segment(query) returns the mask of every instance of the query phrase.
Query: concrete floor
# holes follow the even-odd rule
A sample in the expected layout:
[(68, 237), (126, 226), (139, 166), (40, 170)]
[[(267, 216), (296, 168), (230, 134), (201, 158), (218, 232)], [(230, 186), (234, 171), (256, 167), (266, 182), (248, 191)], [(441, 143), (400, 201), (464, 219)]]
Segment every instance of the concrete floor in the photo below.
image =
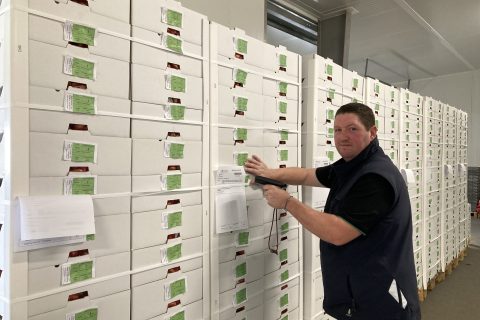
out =
[(472, 217), (472, 233), (471, 244), (467, 251), (467, 255), (451, 275), (446, 277), (445, 281), (439, 284), (431, 291), (429, 291), (426, 299), (421, 305), (423, 320), (480, 320), (480, 305), (479, 301), (480, 295), (480, 219)]

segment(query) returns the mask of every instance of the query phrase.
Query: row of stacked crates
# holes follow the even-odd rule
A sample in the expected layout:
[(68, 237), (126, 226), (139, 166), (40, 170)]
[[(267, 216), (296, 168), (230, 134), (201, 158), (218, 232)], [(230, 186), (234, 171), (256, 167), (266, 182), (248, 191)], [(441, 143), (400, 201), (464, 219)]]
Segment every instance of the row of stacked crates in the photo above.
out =
[[(336, 110), (343, 104), (355, 101), (362, 102), (369, 106), (375, 114), (379, 142), (385, 152), (404, 175), (413, 177), (406, 180), (411, 204), (413, 233), (412, 238), (418, 289), (426, 289), (427, 283), (446, 267), (467, 246), (470, 235), (470, 220), (467, 209), (466, 190), (467, 144), (466, 138), (468, 117), (466, 113), (432, 98), (422, 96), (407, 89), (400, 89), (371, 78), (365, 78), (334, 63), (329, 59), (315, 55), (304, 58), (302, 142), (302, 164), (307, 167), (316, 167), (330, 164), (341, 158), (334, 147), (333, 122)], [(305, 315), (313, 319), (326, 318), (321, 307), (323, 298), (318, 238), (304, 231)], [(328, 193), (328, 189), (306, 187), (304, 191), (304, 201), (315, 209), (323, 210)]]
[[(248, 229), (218, 235), (214, 227), (217, 213), (214, 209), (215, 191), (213, 171), (222, 166), (242, 166), (247, 156), (260, 155), (271, 167), (299, 166), (300, 146), (301, 57), (281, 47), (274, 47), (247, 36), (241, 31), (210, 23), (206, 17), (184, 7), (176, 1), (131, 0), (95, 2), (22, 0), (12, 4), (3, 0), (0, 9), (0, 84), (2, 139), (1, 148), (2, 190), (0, 275), (2, 300), (0, 314), (5, 319), (19, 320), (96, 319), (243, 319), (302, 319), (302, 228), (288, 213), (282, 212), (272, 236), (279, 239), (277, 255), (267, 250), (271, 213), (259, 190), (246, 184)], [(14, 245), (18, 222), (14, 220), (15, 208), (10, 205), (18, 195), (31, 196), (71, 195), (92, 195), (96, 233), (85, 237), (85, 242), (38, 249), (31, 243), (28, 251), (16, 252)], [(79, 152), (68, 159), (64, 157), (66, 145)], [(291, 186), (288, 191), (301, 200), (301, 191)], [(210, 133), (218, 140), (211, 145)]]

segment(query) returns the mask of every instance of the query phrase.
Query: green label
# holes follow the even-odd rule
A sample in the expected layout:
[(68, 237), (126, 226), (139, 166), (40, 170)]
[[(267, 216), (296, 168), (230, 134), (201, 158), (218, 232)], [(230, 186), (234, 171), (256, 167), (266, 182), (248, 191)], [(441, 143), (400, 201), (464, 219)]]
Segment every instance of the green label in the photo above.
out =
[(92, 308), (76, 313), (75, 316), (75, 320), (97, 320), (98, 314), (98, 309), (96, 308)]
[(333, 66), (331, 65), (327, 65), (326, 67), (326, 71), (327, 75), (331, 75), (329, 76), (333, 75)]
[(75, 263), (70, 266), (70, 283), (74, 283), (90, 279), (93, 277), (93, 261), (85, 261), (87, 262)]
[(335, 89), (329, 89), (328, 94), (328, 98), (330, 99), (334, 99), (335, 95)]
[(166, 47), (171, 50), (178, 53), (182, 53), (183, 51), (182, 47), (183, 47), (181, 39), (168, 35), (166, 39)]
[(173, 159), (183, 159), (184, 157), (184, 144), (172, 143), (170, 143), (169, 156)]
[(95, 28), (93, 28), (76, 24), (73, 24), (72, 29), (72, 34), (73, 42), (84, 44), (91, 46), (95, 45), (94, 44), (95, 32), (96, 32)]
[(334, 135), (334, 128), (328, 128), (328, 137), (332, 138)]
[(95, 145), (78, 143), (73, 143), (72, 146), (72, 161), (75, 162), (86, 162), (93, 163), (95, 159), (94, 154), (95, 156)]
[(179, 212), (175, 212), (171, 213), (168, 214), (167, 219), (168, 229), (170, 229), (176, 227), (182, 226), (182, 213), (180, 210)]
[(248, 73), (247, 72), (240, 69), (237, 69), (235, 73), (235, 81), (244, 85), (246, 84), (246, 81)]
[(93, 177), (85, 177), (83, 178), (79, 177), (77, 178), (73, 178), (72, 187), (72, 194), (75, 195), (93, 195), (95, 190), (94, 188), (95, 186), (95, 178)]
[(173, 298), (181, 294), (184, 294), (186, 291), (186, 282), (185, 278), (181, 279), (180, 279), (170, 284), (171, 296), (170, 298)]
[(283, 282), (289, 279), (289, 270), (285, 270), (287, 271), (282, 272), (280, 276), (281, 280), (281, 282)]
[(180, 258), (182, 257), (182, 244), (177, 244), (173, 246), (168, 248), (167, 249), (167, 259), (169, 262)]
[(287, 112), (287, 102), (279, 102), (279, 112), (283, 114), (286, 114)]
[(279, 82), (279, 90), (280, 94), (286, 95), (287, 94), (287, 90), (288, 84), (284, 82)]
[(287, 306), (289, 301), (288, 294), (284, 294), (280, 299), (280, 307), (282, 308), (286, 306), (286, 304)]
[(242, 303), (246, 301), (247, 299), (247, 293), (246, 288), (244, 288), (236, 292), (235, 297), (235, 301), (237, 305)]
[(248, 51), (248, 41), (247, 41), (243, 39), (237, 39), (237, 52), (246, 54)]
[(288, 139), (288, 135), (289, 137), (288, 131), (286, 131), (282, 130), (281, 132), (280, 130), (280, 140), (283, 141), (287, 141)]
[(286, 317), (285, 315), (282, 319), (281, 317), (281, 320), (288, 320), (289, 318), (287, 314)]
[(286, 249), (284, 249), (280, 251), (279, 256), (280, 262), (286, 261), (288, 258), (288, 250)]
[(333, 161), (334, 159), (334, 152), (332, 151), (328, 151), (327, 154), (327, 156), (330, 161)]
[(287, 56), (283, 54), (280, 54), (279, 57), (279, 66), (285, 68), (287, 67)]
[(72, 75), (78, 77), (87, 79), (94, 80), (94, 73), (95, 63), (77, 58), (73, 58), (72, 67)]
[(244, 128), (238, 128), (235, 130), (236, 138), (234, 139), (239, 140), (247, 140), (248, 136), (248, 130)]
[(375, 120), (375, 125), (378, 129), (379, 127), (379, 120)]
[(281, 233), (284, 234), (288, 233), (289, 229), (289, 223), (287, 222), (281, 225)]
[(171, 90), (177, 92), (185, 92), (186, 86), (186, 79), (182, 77), (172, 75), (170, 80)]
[(394, 91), (391, 91), (391, 99), (393, 100), (395, 96)]
[(248, 153), (239, 153), (237, 154), (236, 155), (236, 165), (240, 166), (244, 166), (248, 158)]
[(235, 271), (236, 278), (240, 278), (245, 276), (247, 273), (247, 266), (246, 262), (244, 262), (236, 266)]
[(91, 241), (95, 240), (95, 234), (88, 234), (90, 235), (86, 235), (86, 241)]
[(288, 150), (281, 150), (279, 151), (280, 157), (280, 161), (288, 161)]
[(172, 175), (167, 175), (166, 182), (166, 186), (167, 190), (171, 190), (180, 189), (182, 185), (181, 183), (181, 179), (182, 175), (180, 174), (170, 174)]
[(377, 102), (375, 105), (375, 110), (378, 111), (380, 110), (380, 106)]
[(181, 311), (177, 313), (169, 318), (169, 320), (185, 320), (185, 311)]
[(250, 176), (248, 175), (246, 176), (245, 177), (245, 181), (243, 182), (248, 183), (249, 183), (250, 179)]
[(330, 109), (328, 110), (327, 111), (327, 119), (329, 120), (333, 120), (335, 115), (335, 111)]
[(249, 232), (240, 232), (238, 235), (238, 245), (248, 245), (249, 243)]
[(167, 10), (167, 24), (176, 27), (181, 28), (182, 26), (182, 13), (172, 10), (168, 9), (170, 10)]
[(248, 98), (241, 97), (237, 97), (236, 102), (236, 110), (241, 111), (247, 111), (248, 99)]
[(185, 106), (177, 105), (171, 105), (170, 108), (170, 114), (172, 119), (175, 120), (184, 120), (185, 110)]
[(375, 84), (374, 87), (374, 92), (378, 94), (379, 94), (379, 89), (380, 89), (378, 84)]
[(86, 96), (77, 94), (73, 94), (72, 97), (73, 112), (76, 113), (91, 114), (95, 114), (95, 97), (90, 96)]
[(358, 79), (353, 79), (353, 88), (358, 88), (358, 83), (359, 83)]

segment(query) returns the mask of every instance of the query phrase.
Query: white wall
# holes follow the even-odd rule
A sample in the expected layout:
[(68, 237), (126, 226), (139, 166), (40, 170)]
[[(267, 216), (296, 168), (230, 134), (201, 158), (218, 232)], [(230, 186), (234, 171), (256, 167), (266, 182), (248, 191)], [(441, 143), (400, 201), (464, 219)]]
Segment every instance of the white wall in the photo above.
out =
[[(454, 74), (427, 79), (412, 81), (410, 84), (410, 90), (421, 94), (425, 96), (429, 96), (451, 105), (468, 113), (468, 165), (480, 167), (480, 74), (479, 70)], [(401, 83), (396, 85), (405, 87), (405, 83)]]
[(249, 0), (245, 1), (231, 0), (182, 0), (181, 2), (183, 6), (207, 16), (209, 20), (232, 28), (235, 27), (239, 28), (245, 31), (247, 35), (263, 41), (265, 38), (266, 14), (266, 0)]

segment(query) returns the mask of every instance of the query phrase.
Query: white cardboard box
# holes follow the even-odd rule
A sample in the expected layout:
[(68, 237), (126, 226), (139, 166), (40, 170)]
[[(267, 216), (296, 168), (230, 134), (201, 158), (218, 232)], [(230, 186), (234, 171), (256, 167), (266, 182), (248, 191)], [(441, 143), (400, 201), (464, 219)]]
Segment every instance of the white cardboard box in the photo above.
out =
[[(86, 53), (129, 62), (130, 58), (130, 40), (116, 37), (100, 32), (99, 28), (117, 33), (122, 35), (128, 38), (130, 31), (129, 23), (120, 23), (119, 21), (111, 20), (105, 21), (104, 17), (92, 17), (86, 21), (73, 21), (73, 23), (96, 29), (95, 44), (83, 49)], [(74, 46), (64, 39), (64, 28), (65, 22), (50, 19), (34, 15), (29, 15), (29, 39), (60, 47)]]
[[(218, 255), (220, 263), (223, 263), (235, 260), (239, 257), (246, 257), (263, 252), (266, 248), (266, 244), (264, 240), (264, 230), (263, 225), (256, 227), (250, 228), (246, 230), (242, 230), (237, 232), (225, 233), (219, 235), (219, 250)], [(248, 240), (248, 245), (238, 245), (238, 238), (240, 233), (249, 231)]]
[(229, 67), (223, 66), (218, 66), (218, 84), (230, 88), (241, 87), (245, 89), (246, 91), (251, 92), (258, 94), (263, 94), (264, 79), (260, 74), (251, 72), (249, 69), (245, 70), (240, 67), (230, 66)]
[(342, 68), (343, 76), (342, 74), (343, 80), (343, 90), (344, 94), (350, 97), (363, 97), (365, 77), (359, 76), (357, 72), (348, 70), (349, 69)]
[[(219, 269), (220, 272), (218, 277), (219, 285), (220, 283), (219, 292), (222, 293), (234, 289), (236, 285), (243, 283), (242, 280), (247, 283), (251, 283), (256, 281), (260, 279), (264, 276), (263, 270), (264, 266), (264, 256), (263, 252), (257, 254), (253, 254), (246, 257), (240, 257), (237, 259), (225, 262), (220, 264)], [(237, 278), (236, 274), (236, 267), (242, 264), (242, 263), (246, 263), (246, 274)]]
[(262, 126), (264, 112), (260, 112), (266, 107), (263, 103), (264, 101), (263, 95), (247, 91), (245, 88), (239, 87), (234, 88), (220, 85), (218, 90), (219, 108), (218, 112), (219, 114), (219, 122), (223, 124), (250, 126)]
[[(264, 279), (262, 278), (254, 282), (247, 284), (243, 284), (234, 289), (225, 292), (220, 295), (219, 301), (219, 305), (220, 319), (223, 320), (236, 319), (236, 314), (242, 314), (242, 312), (246, 310), (248, 315), (249, 310), (253, 310), (262, 305), (264, 300), (263, 296), (264, 288)], [(246, 288), (246, 301), (239, 304), (235, 303), (236, 293)]]
[[(179, 233), (182, 239), (196, 238), (202, 235), (202, 205), (196, 205), (176, 208), (170, 207), (164, 210), (159, 210), (147, 212), (142, 212), (133, 214), (132, 219), (132, 250), (159, 245), (167, 243), (167, 237), (172, 234)], [(169, 213), (177, 213), (181, 211), (181, 221), (179, 226), (174, 226), (168, 229), (168, 219), (165, 223)]]
[[(126, 295), (129, 299), (130, 293), (130, 280), (128, 275), (127, 275), (71, 289), (58, 293), (35, 299), (28, 301), (28, 315), (29, 317), (45, 315), (52, 311), (59, 310), (69, 310), (76, 309), (89, 304), (95, 306), (95, 302), (110, 297), (115, 296), (115, 302), (118, 298), (123, 299)], [(128, 302), (125, 306), (115, 305), (120, 310), (125, 310), (124, 307), (130, 309), (130, 305)], [(77, 300), (69, 301), (70, 295), (72, 299), (78, 298)], [(65, 319), (65, 316), (61, 319)]]
[[(271, 97), (263, 96), (263, 118), (265, 126), (276, 127), (283, 129), (297, 130), (298, 121), (299, 113), (299, 105), (297, 100), (291, 100), (287, 98), (283, 97)], [(282, 105), (286, 107), (286, 113), (283, 113)]]
[(178, 133), (180, 138), (186, 141), (203, 141), (202, 131), (202, 127), (199, 125), (187, 124), (179, 122), (167, 122), (146, 120), (132, 119), (132, 138), (139, 139), (157, 139), (161, 140), (168, 139), (170, 133), (170, 137), (179, 136), (174, 133)]
[[(73, 166), (84, 166), (89, 168), (89, 172), (94, 175), (105, 176), (126, 176), (130, 175), (131, 169), (131, 139), (125, 138), (94, 136), (90, 135), (89, 132), (83, 132), (71, 130), (68, 134), (58, 134), (35, 132), (30, 133), (30, 177), (63, 176)], [(88, 162), (76, 162), (65, 160), (64, 150), (66, 145), (71, 142), (82, 144), (95, 145), (96, 163)]]
[[(161, 278), (155, 281), (132, 288), (132, 320), (146, 320), (170, 312), (168, 304), (179, 300), (182, 305), (186, 305), (202, 299), (203, 295), (203, 280), (202, 268), (198, 268), (190, 271), (182, 271), (178, 273), (174, 273), (165, 278)], [(168, 298), (167, 290), (170, 290), (170, 284), (183, 279), (185, 280), (185, 292), (179, 295)]]
[[(117, 197), (97, 198), (93, 200), (95, 216), (128, 213), (130, 212), (130, 195), (120, 195)], [(47, 195), (64, 195), (64, 178), (69, 176), (67, 171), (67, 175), (60, 177), (30, 177), (30, 196)], [(99, 195), (105, 194), (124, 193), (131, 193), (131, 176), (97, 176), (96, 190)], [(74, 175), (76, 177), (82, 175)]]
[[(205, 31), (203, 28), (206, 17), (198, 13), (183, 7), (181, 3), (173, 0), (133, 0), (131, 4), (132, 8), (132, 18), (131, 25), (164, 34), (167, 34), (169, 30), (180, 37), (182, 40), (196, 44), (201, 44), (203, 40), (203, 32)], [(181, 14), (181, 27), (178, 27), (173, 24), (168, 24), (162, 17), (164, 10), (172, 10)]]
[(164, 105), (168, 103), (173, 102), (201, 109), (203, 105), (203, 79), (198, 77), (190, 76), (181, 72), (175, 71), (158, 69), (136, 64), (132, 64), (132, 100), (134, 101), (158, 104)]
[(319, 101), (324, 102), (329, 102), (333, 105), (337, 107), (341, 106), (343, 101), (342, 88), (334, 85), (333, 84), (329, 84), (329, 86), (318, 89), (318, 95)]
[(140, 196), (132, 197), (132, 213), (167, 209), (171, 205), (179, 205), (183, 207), (189, 206), (193, 206), (198, 205), (202, 203), (202, 191), (200, 190), (198, 191), (194, 191), (184, 192), (180, 191), (176, 192), (170, 192), (166, 194), (161, 194), (145, 196)]
[[(122, 0), (118, 1), (114, 0), (98, 1), (88, 1), (88, 6), (67, 0), (48, 1), (46, 2), (42, 0), (29, 0), (29, 8), (53, 14), (59, 17), (63, 17), (72, 20), (89, 21), (89, 19), (96, 19), (103, 18), (106, 20), (119, 20), (126, 23), (129, 23), (130, 15), (130, 2), (126, 0)], [(115, 7), (115, 11), (111, 9)], [(103, 17), (97, 17), (99, 16), (105, 16)]]
[[(170, 64), (172, 68), (179, 68), (185, 74), (197, 77), (202, 77), (202, 60), (195, 59), (181, 54), (178, 54), (167, 47), (163, 41), (163, 35), (160, 33), (132, 26), (132, 37), (140, 39), (144, 41), (162, 46), (163, 50), (156, 47), (133, 41), (132, 44), (132, 63), (149, 66), (165, 70)], [(182, 42), (181, 47), (182, 52), (186, 52), (200, 56), (202, 56), (202, 47), (200, 44), (196, 44), (189, 42)]]
[[(184, 174), (179, 171), (168, 171), (166, 170), (160, 174), (156, 175), (136, 176), (132, 176), (132, 192), (151, 192), (164, 191), (169, 193), (178, 191), (182, 189), (191, 188), (196, 188), (202, 186), (201, 175), (200, 173)], [(176, 174), (181, 174), (181, 187), (177, 189), (167, 190), (163, 182), (161, 182), (165, 179), (169, 172)]]
[[(86, 261), (83, 259), (94, 259), (95, 278), (100, 278), (114, 275), (120, 273), (130, 271), (130, 252), (123, 252), (110, 255), (102, 256), (94, 256), (91, 253), (88, 258), (87, 256), (76, 258), (68, 258), (68, 252), (66, 256), (56, 255), (50, 259), (39, 261), (38, 264), (31, 263), (29, 266), (28, 278), (29, 288), (29, 294), (38, 293), (62, 287), (61, 282), (61, 278), (62, 271), (61, 265), (65, 263), (76, 263)], [(88, 279), (84, 282), (88, 285)]]
[(316, 56), (318, 60), (319, 66), (319, 71), (318, 78), (323, 82), (327, 82), (332, 83), (339, 87), (343, 87), (343, 68), (339, 65), (333, 62), (333, 60), (329, 58), (324, 58), (320, 56)]
[[(203, 242), (201, 237), (200, 237), (185, 239), (179, 238), (170, 240), (165, 244), (136, 250), (132, 251), (132, 269), (135, 270), (159, 264), (168, 265), (173, 266), (185, 261), (192, 261), (196, 263), (192, 257), (195, 256), (202, 255), (202, 246)], [(132, 278), (132, 282), (136, 286), (152, 281), (155, 276), (155, 268), (141, 273), (136, 273)], [(169, 261), (165, 254), (170, 249), (172, 250), (179, 247), (179, 257), (175, 256), (173, 260)]]
[[(30, 131), (58, 133), (67, 133), (68, 129), (70, 123), (87, 125), (89, 133), (100, 136), (130, 137), (130, 119), (126, 118), (101, 115), (92, 115), (61, 111), (30, 110)], [(58, 91), (52, 88), (30, 86), (29, 93), (30, 104), (39, 105), (51, 106), (63, 109), (67, 91), (63, 90)], [(96, 96), (95, 99), (98, 112), (106, 112), (124, 114), (130, 114), (130, 101), (125, 99), (121, 99), (103, 96)], [(80, 95), (89, 94), (89, 92), (82, 92), (85, 90), (69, 90), (68, 95), (72, 93)]]
[[(202, 169), (202, 163), (199, 159), (202, 154), (202, 141), (193, 141), (175, 140), (167, 139), (162, 141), (146, 139), (133, 139), (132, 152), (132, 175), (150, 175), (159, 174), (167, 170), (170, 165), (179, 165), (183, 173), (201, 173)], [(178, 146), (184, 145), (181, 158), (176, 159), (181, 155), (172, 156), (168, 155), (168, 151), (172, 144)]]
[(298, 85), (285, 82), (267, 78), (263, 78), (262, 89), (262, 93), (267, 96), (274, 97), (285, 97), (288, 99), (298, 101), (299, 99), (299, 92), (300, 90)]
[(289, 310), (293, 310), (299, 307), (300, 300), (300, 291), (299, 278), (295, 278), (288, 283), (288, 286), (284, 285), (284, 286), (271, 289), (265, 291), (264, 296), (265, 301), (264, 306), (264, 315), (265, 319), (278, 319)]
[[(34, 86), (48, 87), (59, 90), (67, 88), (69, 81), (84, 84), (92, 94), (128, 99), (129, 97), (130, 74), (128, 62), (107, 58), (92, 54), (85, 53), (82, 48), (70, 47), (66, 48), (47, 44), (33, 40), (29, 40), (29, 58), (30, 84)], [(89, 76), (87, 71), (85, 76), (79, 77), (64, 73), (65, 62), (67, 56), (94, 63), (93, 81)]]
[(97, 309), (97, 320), (104, 320), (114, 319), (123, 320), (130, 320), (130, 290), (110, 295), (97, 298), (98, 299), (92, 299), (84, 298), (88, 301), (79, 301), (67, 302), (65, 307), (60, 309), (30, 317), (27, 320), (62, 320), (66, 319), (66, 316), (70, 314), (77, 314), (90, 309)]

